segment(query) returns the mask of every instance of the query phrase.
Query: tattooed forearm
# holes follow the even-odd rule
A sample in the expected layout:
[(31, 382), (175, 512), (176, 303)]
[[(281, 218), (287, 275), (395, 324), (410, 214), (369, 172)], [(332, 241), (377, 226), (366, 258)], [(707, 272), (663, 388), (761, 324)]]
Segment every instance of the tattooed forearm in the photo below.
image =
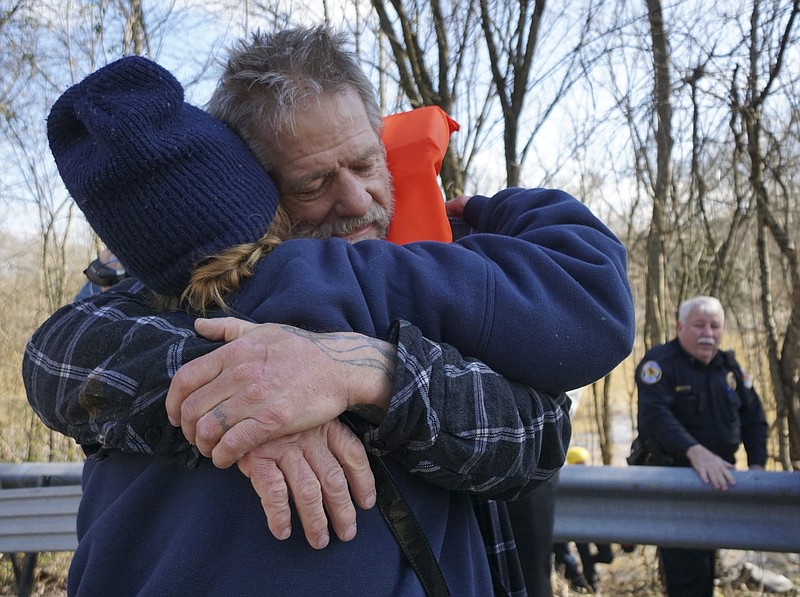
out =
[(332, 378), (339, 392), (346, 397), (348, 410), (356, 413), (371, 423), (380, 424), (389, 409), (396, 369), (396, 346), (390, 343), (351, 332), (313, 333), (287, 326), (285, 330), (311, 343), (317, 351), (335, 364), (335, 369), (331, 369)]
[(349, 332), (315, 333), (289, 326), (284, 326), (285, 330), (304, 338), (334, 361), (354, 368), (354, 375), (362, 368), (369, 368), (380, 371), (391, 384), (394, 379), (396, 364), (396, 345), (377, 339)]

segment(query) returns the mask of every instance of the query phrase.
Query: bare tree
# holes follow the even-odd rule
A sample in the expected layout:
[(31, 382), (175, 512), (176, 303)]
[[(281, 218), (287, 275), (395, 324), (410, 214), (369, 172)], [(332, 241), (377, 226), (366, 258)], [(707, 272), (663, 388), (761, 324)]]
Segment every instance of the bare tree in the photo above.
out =
[(614, 452), (613, 423), (613, 408), (611, 394), (611, 375), (609, 374), (601, 381), (591, 384), (592, 398), (592, 409), (594, 416), (594, 424), (598, 438), (598, 442), (601, 452), (601, 456), (603, 464), (608, 465), (612, 464)]
[(46, 57), (39, 51), (41, 31), (49, 26), (46, 17), (29, 5), (20, 3), (15, 14), (21, 19), (13, 24), (14, 30), (8, 41), (4, 58), (4, 86), (7, 90), (8, 102), (4, 110), (5, 115), (0, 126), (6, 163), (18, 165), (13, 175), (5, 178), (5, 198), (21, 207), (33, 206), (38, 219), (40, 237), (38, 270), (41, 277), (41, 311), (48, 314), (65, 302), (69, 287), (66, 265), (67, 247), (70, 238), (72, 217), (71, 202), (67, 197), (57, 193), (58, 177), (42, 158), (48, 152), (41, 115), (55, 91), (51, 79), (42, 76)]
[[(474, 7), (474, 1), (443, 3), (438, 0), (431, 2), (370, 0), (378, 21), (380, 31), (389, 45), (397, 74), (397, 84), (412, 107), (438, 106), (452, 116), (455, 112), (455, 104), (460, 87), (471, 82), (463, 79), (470, 71), (464, 60), (474, 60), (474, 54), (469, 49), (475, 43), (474, 26), (476, 17)], [(455, 145), (451, 144), (443, 161), (441, 175), (446, 194), (451, 197), (463, 192), (465, 171)]]
[[(17, 306), (5, 305), (9, 310), (25, 314), (25, 337), (29, 337), (38, 322), (74, 297), (80, 283), (80, 273), (88, 260), (92, 243), (86, 226), (79, 226), (76, 207), (62, 185), (48, 148), (45, 129), (46, 115), (57, 96), (69, 86), (96, 68), (127, 53), (151, 51), (141, 0), (103, 0), (91, 3), (41, 1), (35, 2), (16, 2), (12, 11), (3, 11), (0, 32), (4, 41), (0, 80), (2, 119), (0, 123), (0, 153), (10, 172), (2, 177), (2, 194), (9, 207), (32, 215), (38, 226), (38, 240), (27, 244), (20, 235), (19, 246), (37, 254), (36, 268), (26, 254), (26, 280), (38, 275), (38, 282), (27, 286), (24, 294), (12, 297)], [(23, 458), (59, 458), (72, 452), (73, 442), (46, 430), (32, 415), (26, 422), (29, 440)], [(160, 25), (169, 13), (169, 5), (155, 16)]]
[(665, 209), (672, 182), (672, 119), (670, 63), (670, 53), (660, 0), (646, 0), (652, 41), (655, 109), (657, 122), (656, 126), (657, 168), (652, 200), (652, 214), (647, 245), (647, 270), (645, 292), (645, 339), (649, 346), (662, 343), (667, 339), (665, 241)]
[[(778, 205), (775, 196), (781, 185), (770, 184), (765, 156), (765, 111), (767, 103), (775, 93), (800, 12), (800, 1), (795, 0), (787, 14), (777, 7), (774, 12), (765, 14), (759, 1), (755, 0), (752, 5), (747, 42), (749, 60), (742, 84), (738, 66), (734, 71), (731, 89), (731, 107), (741, 126), (747, 149), (750, 190), (756, 202), (762, 322), (765, 330), (766, 346), (778, 414), (780, 462), (787, 469), (800, 469), (800, 334), (800, 254), (788, 226), (797, 226)], [(785, 269), (790, 281), (787, 290), (789, 294), (783, 318), (776, 314), (772, 275), (773, 267), (768, 243), (771, 239), (786, 265)], [(785, 321), (784, 330), (778, 330), (778, 319)]]
[(117, 6), (123, 18), (123, 34), (122, 43), (124, 53), (138, 55), (147, 56), (151, 56), (150, 42), (145, 21), (145, 15), (142, 8), (141, 0), (117, 0)]
[[(519, 12), (507, 20), (495, 18), (487, 0), (480, 0), (481, 25), (488, 51), (489, 63), (504, 122), (503, 132), (507, 182), (509, 186), (518, 186), (520, 181), (521, 163), (519, 156), (518, 142), (520, 119), (523, 110), (525, 98), (529, 90), (529, 81), (542, 19), (546, 4), (546, 0), (535, 0), (531, 11), (531, 2), (526, 0), (519, 3)], [(495, 11), (498, 5), (505, 9), (511, 9), (512, 3), (495, 3)]]

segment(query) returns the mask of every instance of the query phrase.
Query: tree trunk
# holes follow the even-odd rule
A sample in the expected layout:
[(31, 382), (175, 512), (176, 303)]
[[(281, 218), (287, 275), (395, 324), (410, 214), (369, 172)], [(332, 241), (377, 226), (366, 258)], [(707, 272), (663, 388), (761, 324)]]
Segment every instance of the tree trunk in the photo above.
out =
[(657, 145), (657, 171), (653, 194), (653, 203), (651, 224), (647, 244), (647, 261), (645, 311), (645, 340), (648, 347), (665, 342), (667, 338), (666, 292), (664, 243), (665, 231), (665, 210), (672, 177), (671, 158), (673, 142), (671, 128), (672, 111), (670, 98), (671, 86), (669, 69), (670, 59), (667, 36), (665, 31), (660, 0), (646, 0), (653, 47), (654, 91), (657, 119), (656, 141)]

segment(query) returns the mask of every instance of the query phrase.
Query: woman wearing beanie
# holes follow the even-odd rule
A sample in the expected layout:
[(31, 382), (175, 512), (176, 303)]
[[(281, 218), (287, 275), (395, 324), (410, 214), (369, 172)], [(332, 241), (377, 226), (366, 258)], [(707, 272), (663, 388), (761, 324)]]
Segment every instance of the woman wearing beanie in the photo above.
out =
[[(197, 312), (219, 308), (257, 320), (286, 323), (318, 331), (355, 331), (386, 340), (396, 319), (412, 320), (430, 340), (448, 342), (463, 353), (480, 359), (503, 375), (545, 391), (562, 391), (564, 377), (581, 384), (595, 380), (573, 370), (559, 371), (559, 338), (572, 332), (563, 325), (571, 315), (560, 310), (558, 296), (569, 297), (585, 322), (587, 309), (606, 324), (621, 303), (630, 302), (625, 274), (625, 250), (616, 238), (579, 202), (561, 191), (508, 189), (492, 197), (474, 196), (467, 202), (462, 217), (480, 233), (454, 243), (420, 242), (399, 246), (388, 242), (298, 239), (285, 241), (292, 231), (280, 209), (276, 187), (239, 138), (217, 119), (183, 101), (183, 88), (167, 70), (142, 57), (130, 56), (105, 66), (68, 90), (55, 103), (48, 119), (48, 139), (64, 183), (96, 232), (134, 275), (159, 294), (182, 297), (183, 304)], [(629, 346), (632, 327), (621, 321), (615, 341)], [(606, 284), (610, 277), (624, 284)]]

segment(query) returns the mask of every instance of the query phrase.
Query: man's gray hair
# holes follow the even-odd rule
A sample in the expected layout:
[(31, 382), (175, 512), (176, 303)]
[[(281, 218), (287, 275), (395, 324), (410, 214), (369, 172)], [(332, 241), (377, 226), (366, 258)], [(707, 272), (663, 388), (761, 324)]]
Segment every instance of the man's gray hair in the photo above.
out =
[(209, 112), (224, 122), (238, 134), (268, 171), (272, 169), (261, 143), (273, 135), (264, 135), (265, 128), (277, 133), (294, 127), (296, 111), (326, 93), (341, 93), (353, 89), (361, 99), (372, 127), (379, 135), (382, 131), (382, 119), (374, 87), (362, 69), (356, 55), (347, 49), (345, 36), (326, 27), (321, 26), (314, 28), (299, 27), (273, 33), (255, 32), (248, 39), (242, 39), (229, 52), (227, 66), (208, 105)]
[(702, 313), (713, 315), (719, 314), (724, 322), (724, 310), (719, 300), (714, 297), (708, 296), (696, 296), (685, 300), (680, 304), (678, 312), (678, 322), (684, 324), (691, 311), (696, 308)]

